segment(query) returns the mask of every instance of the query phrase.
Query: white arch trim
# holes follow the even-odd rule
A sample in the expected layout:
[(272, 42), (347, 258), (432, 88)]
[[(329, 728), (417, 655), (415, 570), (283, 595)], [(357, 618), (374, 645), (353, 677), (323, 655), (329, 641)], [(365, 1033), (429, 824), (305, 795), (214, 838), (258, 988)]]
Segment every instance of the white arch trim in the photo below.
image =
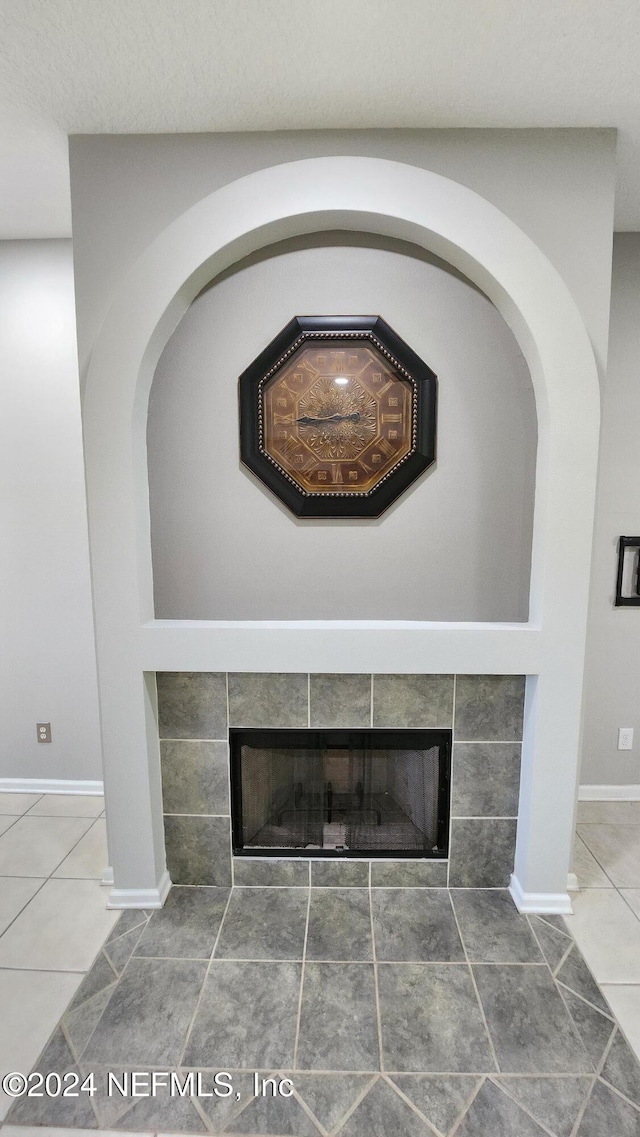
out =
[[(166, 887), (153, 689), (142, 673), (157, 670), (473, 671), (529, 674), (514, 893), (522, 906), (568, 907), (566, 884), (577, 774), (580, 707), (599, 425), (599, 400), (596, 366), (589, 338), (575, 303), (559, 273), (527, 235), (493, 205), (468, 188), (429, 171), (381, 159), (338, 157), (310, 159), (257, 171), (217, 191), (181, 215), (154, 240), (121, 283), (97, 339), (88, 370), (83, 410), (94, 600), (111, 851), (116, 883), (114, 903), (129, 903), (132, 896)], [(432, 251), (460, 269), (492, 299), (514, 331), (530, 367), (536, 397), (539, 433), (529, 624), (512, 625), (348, 622), (162, 622), (153, 620), (145, 430), (148, 396), (157, 360), (171, 332), (201, 287), (238, 258), (285, 236), (336, 228), (368, 231), (409, 240)]]

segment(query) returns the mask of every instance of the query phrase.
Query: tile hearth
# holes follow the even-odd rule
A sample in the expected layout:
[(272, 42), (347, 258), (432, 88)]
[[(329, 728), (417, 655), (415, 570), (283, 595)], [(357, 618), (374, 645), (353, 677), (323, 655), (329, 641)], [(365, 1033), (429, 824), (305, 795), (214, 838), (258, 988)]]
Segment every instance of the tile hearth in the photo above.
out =
[[(640, 1068), (560, 917), (522, 917), (503, 890), (360, 887), (173, 887), (163, 911), (123, 913), (36, 1064), (37, 1071), (95, 1073), (95, 1097), (17, 1100), (7, 1119), (7, 1125), (155, 1132), (359, 1137), (403, 1135), (454, 1137), (637, 1137), (640, 1133)], [(203, 1089), (210, 1092), (215, 1071), (231, 1071), (235, 1093), (228, 1097), (156, 1095), (135, 1100), (106, 1095), (107, 1072), (154, 1071), (201, 1072)], [(294, 1096), (254, 1097), (253, 1074), (291, 1078)]]

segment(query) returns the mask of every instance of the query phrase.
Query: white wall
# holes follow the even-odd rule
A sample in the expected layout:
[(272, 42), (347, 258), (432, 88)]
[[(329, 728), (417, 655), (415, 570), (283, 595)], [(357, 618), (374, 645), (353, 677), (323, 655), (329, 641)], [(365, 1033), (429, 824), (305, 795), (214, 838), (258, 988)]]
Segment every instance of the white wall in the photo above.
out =
[[(617, 234), (614, 247), (608, 372), (604, 389), (598, 491), (586, 665), (583, 756), (581, 784), (640, 784), (640, 608), (614, 607), (618, 536), (640, 534), (640, 234)], [(617, 751), (618, 726), (631, 726), (635, 729), (634, 749), (630, 752)]]
[[(82, 455), (71, 241), (0, 242), (0, 524), (2, 548), (0, 595), (0, 777), (101, 780), (97, 690), (90, 592), (86, 514)], [(53, 741), (49, 746), (36, 743), (36, 721), (51, 721)]]
[[(464, 277), (410, 245), (370, 237), (336, 233), (284, 242), (242, 262), (199, 295), (170, 339), (159, 362), (151, 391), (148, 428), (149, 479), (156, 618), (174, 619), (328, 619), (527, 620), (537, 432), (533, 392), (528, 369), (512, 332), (489, 300)], [(238, 460), (238, 376), (295, 313), (380, 313), (439, 376), (437, 461), (379, 520), (296, 519)]]

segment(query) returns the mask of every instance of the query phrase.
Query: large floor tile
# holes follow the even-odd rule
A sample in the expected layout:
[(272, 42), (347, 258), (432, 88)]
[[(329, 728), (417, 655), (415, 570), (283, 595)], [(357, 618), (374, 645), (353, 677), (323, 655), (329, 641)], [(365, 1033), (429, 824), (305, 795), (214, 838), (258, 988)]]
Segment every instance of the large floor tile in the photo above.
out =
[(602, 991), (609, 1005), (630, 1045), (640, 1060), (640, 985), (615, 985), (602, 984)]
[(292, 1068), (302, 964), (290, 962), (247, 962), (214, 960), (207, 978), (198, 1010), (182, 1062), (185, 1067), (208, 1067), (216, 1070), (235, 1069), (288, 1069)]
[(0, 837), (0, 876), (33, 876), (40, 877), (50, 875), (70, 852), (92, 823), (90, 819), (24, 816)]
[(640, 983), (640, 922), (615, 889), (587, 889), (573, 897), (573, 914), (565, 917), (565, 924), (573, 935), (588, 966), (598, 983)]
[(97, 818), (103, 811), (105, 807), (103, 795), (44, 794), (29, 811), (29, 816), (64, 816), (86, 818)]
[(574, 850), (572, 869), (576, 876), (581, 889), (590, 888), (614, 888), (612, 882), (579, 836), (576, 834)]
[(574, 1074), (592, 1072), (585, 1049), (576, 1036), (571, 1019), (546, 966), (514, 965), (473, 965), (473, 971), (501, 1073), (551, 1074), (563, 1073)]
[(6, 877), (0, 881), (0, 936), (28, 903), (39, 889), (44, 882), (44, 878)]
[(469, 970), (465, 965), (437, 964), (380, 964), (377, 969), (381, 1020), (383, 1069), (390, 1071), (477, 1072), (494, 1072), (495, 1065)]
[(234, 889), (226, 914), (216, 949), (216, 957), (254, 960), (271, 959), (302, 959), (308, 907), (308, 893), (307, 889), (279, 888), (269, 888)]
[(107, 894), (96, 881), (48, 880), (0, 939), (0, 967), (69, 971), (87, 971), (105, 938), (116, 923), (118, 913), (106, 910)]
[(4, 833), (14, 825), (18, 819), (17, 817), (9, 815), (0, 815), (0, 836)]
[(189, 961), (134, 959), (129, 963), (96, 1028), (83, 1055), (83, 1063), (138, 1064), (143, 1070), (155, 1065), (177, 1066), (204, 979), (207, 964), (200, 961)]
[(163, 908), (153, 913), (135, 949), (135, 955), (145, 957), (210, 958), (229, 896), (229, 889), (210, 887), (179, 887), (173, 886)]
[(640, 825), (620, 826), (616, 824), (578, 825), (578, 834), (594, 857), (602, 867), (614, 885), (620, 888), (640, 888)]
[[(61, 974), (57, 972), (31, 972), (0, 969), (0, 1075), (17, 1070), (25, 1073), (30, 1071), (59, 1019), (82, 979), (81, 974)], [(0, 1122), (5, 1116), (13, 1102), (0, 1089)]]
[(542, 955), (526, 918), (518, 912), (508, 892), (487, 890), (452, 890), (451, 895), (463, 940), (469, 960), (473, 962), (527, 963), (532, 962), (542, 962)]
[(368, 889), (349, 888), (312, 888), (311, 895), (306, 953), (306, 959), (332, 961), (347, 960), (368, 961), (372, 959), (371, 916)]
[(37, 803), (41, 796), (40, 794), (14, 793), (2, 792), (0, 795), (0, 815), (7, 815), (20, 816)]
[(55, 878), (74, 878), (102, 880), (106, 868), (109, 862), (106, 832), (106, 824), (104, 819), (98, 818), (54, 873)]
[(346, 1071), (371, 1071), (380, 1069), (374, 977), (373, 965), (362, 963), (306, 963), (304, 973), (297, 1057), (297, 1065), (300, 1069)]
[(447, 890), (402, 888), (378, 889), (372, 892), (372, 906), (376, 956), (379, 961), (433, 962), (463, 962), (465, 957), (456, 922)]

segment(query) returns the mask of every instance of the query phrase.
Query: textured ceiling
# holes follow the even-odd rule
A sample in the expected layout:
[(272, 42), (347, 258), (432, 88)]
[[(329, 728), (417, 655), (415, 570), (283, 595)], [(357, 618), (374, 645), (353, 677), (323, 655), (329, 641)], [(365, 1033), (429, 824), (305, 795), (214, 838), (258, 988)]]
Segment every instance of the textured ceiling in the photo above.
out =
[(259, 130), (337, 127), (618, 127), (617, 228), (640, 230), (640, 3), (636, 0), (316, 0), (132, 0), (0, 0), (0, 237), (59, 236), (71, 233), (66, 135), (73, 133), (132, 133)]

